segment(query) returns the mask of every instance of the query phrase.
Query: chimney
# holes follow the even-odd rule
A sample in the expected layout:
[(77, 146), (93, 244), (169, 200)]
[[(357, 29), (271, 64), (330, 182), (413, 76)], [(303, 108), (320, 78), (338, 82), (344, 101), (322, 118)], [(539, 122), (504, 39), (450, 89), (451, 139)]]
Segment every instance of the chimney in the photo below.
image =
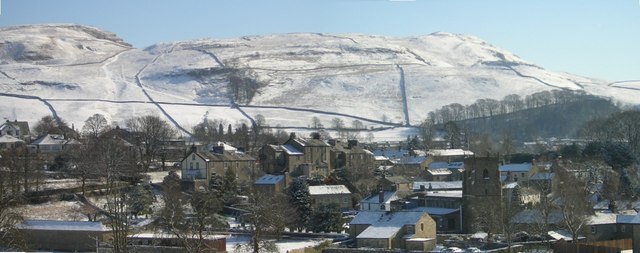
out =
[(420, 186), (420, 192), (424, 192), (425, 190), (425, 186), (426, 185), (422, 184)]
[(194, 145), (193, 144), (190, 148), (190, 153), (193, 153), (197, 151), (197, 147)]
[(384, 203), (384, 195), (385, 195), (383, 190), (380, 190), (378, 195), (378, 199), (380, 204)]

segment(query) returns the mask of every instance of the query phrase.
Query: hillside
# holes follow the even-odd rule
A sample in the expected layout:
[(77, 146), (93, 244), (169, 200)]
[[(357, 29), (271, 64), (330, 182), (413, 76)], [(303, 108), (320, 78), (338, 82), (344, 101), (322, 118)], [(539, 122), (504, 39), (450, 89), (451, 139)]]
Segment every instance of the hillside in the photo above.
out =
[[(127, 118), (143, 114), (156, 114), (164, 117), (186, 133), (204, 117), (225, 119), (228, 123), (251, 122), (257, 114), (263, 115), (268, 125), (301, 130), (309, 126), (313, 117), (319, 118), (325, 126), (330, 126), (332, 118), (340, 118), (348, 125), (355, 120), (361, 120), (367, 128), (395, 127), (417, 125), (427, 117), (427, 112), (450, 103), (468, 104), (480, 98), (500, 99), (509, 94), (526, 94), (553, 89), (583, 90), (592, 94), (614, 98), (621, 102), (636, 103), (640, 91), (635, 83), (612, 83), (568, 74), (549, 71), (475, 37), (440, 32), (418, 37), (399, 38), (356, 34), (337, 35), (308, 33), (256, 36), (220, 40), (208, 39), (157, 44), (143, 49), (133, 48), (116, 35), (96, 28), (74, 25), (33, 25), (0, 29), (0, 96), (0, 114), (3, 118), (25, 120), (33, 123), (45, 114), (56, 114), (79, 128), (87, 117), (95, 113), (105, 114), (110, 121), (120, 124)], [(413, 129), (399, 128), (388, 134), (377, 132), (375, 137), (400, 135), (400, 139)]]

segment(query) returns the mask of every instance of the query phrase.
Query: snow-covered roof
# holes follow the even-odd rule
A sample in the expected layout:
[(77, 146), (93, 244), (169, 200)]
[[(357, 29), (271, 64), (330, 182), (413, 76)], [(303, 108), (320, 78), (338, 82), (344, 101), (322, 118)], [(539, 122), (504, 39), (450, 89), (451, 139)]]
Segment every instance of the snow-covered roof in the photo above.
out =
[(389, 213), (381, 211), (364, 211), (358, 213), (351, 222), (350, 224), (367, 224), (371, 225), (355, 238), (389, 238), (394, 235), (397, 234), (404, 225), (415, 225), (419, 220), (426, 213), (422, 211), (403, 211), (389, 212)]
[(445, 169), (427, 169), (427, 173), (428, 172), (432, 175), (451, 175), (452, 173), (452, 171), (448, 169), (444, 168)]
[(461, 149), (432, 149), (427, 152), (428, 155), (433, 156), (471, 156), (475, 154), (471, 151), (469, 151)]
[(441, 197), (456, 198), (462, 198), (462, 190), (451, 190), (449, 191), (427, 191), (426, 193), (427, 195), (425, 196)]
[(304, 153), (300, 151), (292, 145), (288, 144), (286, 144), (281, 146), (287, 154), (292, 155), (304, 155)]
[(609, 212), (596, 212), (595, 214), (590, 216), (587, 224), (592, 225), (594, 225), (615, 224), (617, 221), (617, 214)]
[[(555, 239), (556, 240), (560, 240), (571, 241), (573, 240), (571, 232), (570, 232), (566, 230), (557, 230), (555, 231), (548, 231), (548, 235)], [(584, 237), (579, 235), (577, 239), (583, 239)]]
[(420, 191), (420, 185), (424, 185), (425, 190), (429, 190), (431, 187), (431, 190), (461, 190), (462, 188), (462, 181), (425, 181), (421, 182), (414, 182), (413, 185), (413, 191)]
[(500, 165), (499, 167), (499, 171), (502, 172), (527, 172), (531, 169), (532, 165), (533, 164), (527, 163), (523, 163), (521, 164), (510, 164)]
[(44, 220), (26, 220), (17, 226), (19, 229), (40, 230), (68, 231), (88, 231), (103, 232), (109, 230), (100, 222), (78, 221), (66, 221)]
[(14, 143), (21, 142), (23, 143), (26, 142), (18, 138), (14, 137), (10, 135), (3, 135), (1, 136), (0, 137), (0, 143)]
[(502, 187), (502, 189), (513, 189), (517, 187), (518, 186), (518, 182), (513, 182), (505, 184)]
[(386, 161), (390, 159), (384, 156), (378, 155), (376, 155), (375, 157), (374, 155), (374, 160), (377, 161)]
[(284, 176), (282, 175), (272, 175), (268, 174), (261, 177), (257, 180), (256, 179), (255, 184), (260, 185), (271, 185), (276, 184), (281, 181), (284, 180)]
[(67, 143), (67, 141), (62, 135), (52, 134), (48, 134), (44, 136), (31, 143), (33, 145), (50, 145), (63, 144)]
[[(395, 200), (399, 198), (396, 193), (395, 191), (385, 191), (383, 197), (384, 202), (382, 203), (387, 203), (393, 200)], [(376, 204), (383, 204), (379, 202), (379, 194), (372, 194), (372, 195), (365, 199), (361, 200), (360, 204), (361, 203)]]
[(320, 186), (309, 186), (309, 191), (310, 195), (323, 195), (342, 194), (351, 194), (351, 193), (346, 186), (342, 185), (324, 185)]
[[(130, 238), (141, 239), (155, 239), (172, 238), (176, 238), (176, 235), (168, 233), (138, 233), (127, 236)], [(216, 235), (208, 234), (202, 236), (206, 239), (221, 239), (226, 238), (226, 235)]]

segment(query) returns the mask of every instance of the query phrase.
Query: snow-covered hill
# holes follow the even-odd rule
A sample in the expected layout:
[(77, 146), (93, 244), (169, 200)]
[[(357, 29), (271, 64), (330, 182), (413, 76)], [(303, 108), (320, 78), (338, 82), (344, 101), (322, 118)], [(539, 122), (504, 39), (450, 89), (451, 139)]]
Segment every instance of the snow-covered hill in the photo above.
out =
[[(302, 129), (310, 125), (312, 117), (317, 117), (328, 127), (333, 118), (341, 118), (348, 125), (355, 119), (362, 121), (368, 127), (390, 127), (409, 124), (416, 125), (426, 118), (429, 111), (451, 103), (469, 104), (480, 98), (500, 99), (509, 94), (525, 95), (544, 90), (557, 89), (584, 90), (589, 93), (616, 98), (623, 102), (636, 103), (640, 90), (637, 83), (612, 83), (568, 74), (549, 71), (475, 37), (440, 32), (418, 37), (402, 38), (351, 34), (339, 35), (308, 33), (245, 37), (222, 40), (208, 39), (159, 44), (143, 49), (133, 48), (115, 35), (95, 28), (75, 25), (37, 25), (0, 28), (0, 117), (34, 122), (45, 115), (54, 113), (79, 128), (87, 117), (95, 113), (102, 113), (117, 124), (132, 116), (150, 113), (160, 115), (187, 132), (206, 115), (210, 118), (224, 118), (230, 123), (249, 122), (258, 114), (264, 115), (268, 125)], [(255, 81), (256, 93), (234, 101), (229, 83), (233, 76)], [(240, 88), (241, 94), (254, 92)]]

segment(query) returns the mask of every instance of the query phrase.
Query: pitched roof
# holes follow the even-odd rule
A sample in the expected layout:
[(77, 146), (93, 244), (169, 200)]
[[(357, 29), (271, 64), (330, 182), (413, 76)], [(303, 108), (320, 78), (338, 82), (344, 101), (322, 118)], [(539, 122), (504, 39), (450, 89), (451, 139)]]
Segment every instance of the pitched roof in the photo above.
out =
[(221, 154), (219, 153), (215, 153), (208, 151), (197, 151), (196, 153), (197, 155), (202, 157), (208, 162), (218, 162), (241, 161), (255, 161), (256, 159), (249, 155), (245, 153), (234, 151), (226, 152), (226, 151)]
[(281, 145), (281, 148), (289, 155), (304, 155), (304, 153), (299, 150), (292, 145), (288, 144), (284, 144), (286, 145)]
[(0, 136), (0, 143), (15, 143), (20, 142), (24, 143), (26, 142), (22, 140), (12, 136), (8, 135), (2, 135), (4, 136)]
[(351, 193), (346, 186), (342, 185), (324, 185), (320, 186), (309, 186), (309, 191), (310, 195), (322, 195), (341, 194), (349, 194)]
[(18, 129), (19, 130), (21, 135), (27, 135), (30, 133), (28, 121), (11, 121), (7, 120), (6, 122), (1, 125), (0, 124), (0, 129), (1, 129), (6, 125), (10, 125), (14, 128)]
[(30, 144), (35, 145), (63, 145), (70, 141), (66, 139), (65, 140), (63, 135), (53, 134), (48, 134), (44, 136), (43, 136)]
[(432, 175), (451, 175), (452, 173), (452, 171), (448, 169), (444, 168), (445, 169), (427, 169), (427, 173), (428, 172)]
[(395, 164), (404, 165), (419, 165), (426, 160), (426, 157), (422, 156), (408, 156), (404, 157), (400, 157), (395, 159), (390, 160)]
[[(383, 203), (385, 203), (389, 202), (393, 200), (399, 199), (395, 191), (384, 191), (383, 194)], [(372, 194), (367, 198), (360, 201), (360, 203), (379, 204), (381, 204), (379, 200), (379, 194)]]
[(403, 211), (389, 212), (389, 213), (381, 211), (364, 211), (358, 213), (350, 223), (351, 224), (366, 224), (371, 225), (355, 238), (389, 238), (394, 235), (397, 234), (404, 225), (414, 225), (419, 221), (422, 216), (428, 213), (421, 211)]

